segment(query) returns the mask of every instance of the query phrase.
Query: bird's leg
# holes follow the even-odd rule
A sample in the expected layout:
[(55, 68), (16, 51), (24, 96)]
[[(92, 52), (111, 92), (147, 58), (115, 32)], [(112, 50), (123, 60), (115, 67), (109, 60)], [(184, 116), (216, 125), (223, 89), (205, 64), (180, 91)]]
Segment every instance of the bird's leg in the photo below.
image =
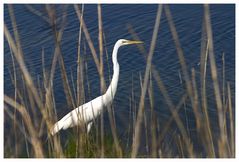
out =
[(91, 121), (92, 122), (88, 123), (87, 128), (87, 134), (88, 134), (92, 126), (93, 122)]

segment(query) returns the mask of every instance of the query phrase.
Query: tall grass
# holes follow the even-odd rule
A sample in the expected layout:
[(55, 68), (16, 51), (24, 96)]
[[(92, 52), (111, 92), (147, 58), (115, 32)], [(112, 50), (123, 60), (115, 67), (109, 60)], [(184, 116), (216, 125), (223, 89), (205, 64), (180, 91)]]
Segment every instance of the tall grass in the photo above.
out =
[[(103, 113), (100, 118), (94, 120), (94, 129), (88, 134), (83, 131), (79, 126), (65, 135), (59, 134), (53, 137), (48, 133), (54, 123), (60, 118), (57, 114), (53, 85), (57, 64), (60, 68), (61, 78), (68, 107), (73, 109), (87, 101), (85, 94), (91, 92), (85, 92), (85, 86), (89, 85), (87, 77), (87, 62), (84, 58), (84, 51), (80, 50), (87, 44), (91, 52), (99, 76), (101, 95), (106, 91), (106, 80), (104, 73), (104, 67), (111, 71), (103, 62), (104, 56), (111, 63), (107, 48), (103, 48), (106, 41), (104, 34), (102, 11), (101, 5), (97, 5), (98, 17), (98, 32), (99, 56), (84, 20), (84, 6), (73, 5), (79, 21), (79, 34), (77, 46), (77, 64), (76, 71), (78, 80), (74, 81), (74, 75), (68, 77), (61, 47), (61, 43), (67, 19), (67, 6), (63, 6), (61, 18), (56, 17), (56, 12), (54, 6), (50, 5), (45, 6), (47, 17), (29, 4), (25, 7), (48, 23), (52, 30), (55, 46), (50, 70), (45, 68), (45, 52), (42, 48), (42, 73), (40, 77), (33, 76), (26, 65), (16, 21), (13, 6), (8, 4), (8, 9), (12, 24), (13, 33), (10, 33), (9, 28), (4, 23), (4, 35), (12, 55), (12, 66), (8, 69), (14, 89), (14, 96), (4, 95), (4, 110), (5, 124), (14, 129), (8, 130), (5, 126), (5, 132), (10, 133), (7, 138), (5, 133), (4, 152), (4, 157), (34, 157), (38, 158), (47, 157), (130, 157), (151, 157), (155, 158), (174, 157), (235, 157), (235, 117), (230, 83), (225, 80), (225, 60), (223, 56), (222, 82), (217, 76), (222, 72), (217, 69), (215, 58), (209, 5), (204, 5), (204, 12), (202, 28), (202, 34), (200, 68), (200, 73), (196, 73), (194, 68), (189, 69), (186, 64), (183, 51), (170, 9), (168, 5), (159, 5), (156, 15), (155, 24), (149, 51), (148, 53), (143, 45), (138, 45), (139, 52), (145, 57), (146, 67), (144, 75), (140, 75), (141, 93), (139, 101), (136, 100), (133, 88), (130, 96), (129, 111), (128, 135), (126, 145), (117, 133), (114, 111), (111, 105), (106, 108), (108, 113)], [(181, 79), (185, 82), (185, 91), (176, 105), (172, 100), (159, 72), (152, 61), (154, 50), (157, 45), (157, 39), (161, 16), (164, 11), (174, 41), (182, 73)], [(208, 111), (207, 90), (207, 73), (210, 69), (215, 98), (218, 132), (213, 129), (212, 119)], [(155, 102), (154, 91), (155, 87), (159, 89), (171, 114), (167, 121), (162, 126), (158, 117), (155, 113), (159, 107)], [(180, 110), (185, 103), (190, 103), (195, 121), (196, 139), (192, 137), (190, 131), (180, 114)], [(140, 40), (133, 27), (128, 25), (129, 33), (135, 40)], [(143, 146), (141, 134), (145, 134), (145, 142), (146, 152), (142, 153), (138, 150)], [(105, 132), (105, 124), (110, 124), (111, 131)], [(149, 96), (149, 105), (145, 103), (145, 95)], [(104, 115), (108, 115), (109, 123), (104, 122)], [(178, 131), (173, 130), (175, 124)], [(202, 149), (197, 150), (198, 144)], [(145, 112), (146, 108), (150, 115)], [(201, 80), (196, 80), (199, 76)], [(170, 138), (166, 134), (171, 134)]]

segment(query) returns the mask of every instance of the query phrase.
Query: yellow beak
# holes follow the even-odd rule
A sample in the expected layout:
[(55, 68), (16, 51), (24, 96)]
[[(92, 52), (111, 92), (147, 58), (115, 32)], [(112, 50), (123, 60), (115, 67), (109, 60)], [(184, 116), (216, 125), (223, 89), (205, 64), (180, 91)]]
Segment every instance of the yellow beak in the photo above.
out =
[(133, 41), (129, 40), (128, 39), (127, 44), (142, 44), (144, 42), (140, 41)]

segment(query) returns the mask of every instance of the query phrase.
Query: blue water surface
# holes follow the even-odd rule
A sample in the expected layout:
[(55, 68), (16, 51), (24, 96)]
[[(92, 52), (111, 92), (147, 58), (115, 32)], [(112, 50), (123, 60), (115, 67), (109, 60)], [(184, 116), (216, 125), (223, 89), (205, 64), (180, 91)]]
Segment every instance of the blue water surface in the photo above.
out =
[[(109, 78), (112, 74), (111, 52), (116, 41), (121, 38), (130, 39), (134, 37), (130, 34), (127, 26), (131, 25), (139, 37), (144, 43), (145, 51), (149, 51), (158, 5), (152, 4), (102, 4), (102, 13), (103, 27), (105, 39), (104, 46), (108, 53), (109, 58), (106, 57), (106, 50), (104, 50), (104, 71), (107, 85), (109, 85)], [(42, 75), (42, 50), (44, 49), (45, 68), (50, 70), (55, 46), (52, 30), (48, 23), (41, 17), (29, 11), (25, 4), (13, 5), (15, 15), (25, 60), (30, 71), (35, 80)], [(123, 136), (124, 131), (128, 126), (131, 109), (132, 91), (134, 95), (134, 100), (137, 107), (141, 93), (140, 82), (140, 75), (143, 79), (146, 63), (145, 58), (135, 46), (120, 47), (118, 58), (120, 66), (120, 74), (117, 92), (113, 103), (119, 135)], [(214, 51), (219, 74), (220, 84), (222, 77), (222, 56), (225, 55), (225, 70), (226, 74), (225, 78), (231, 85), (233, 99), (235, 95), (235, 5), (210, 5), (210, 10), (214, 43)], [(180, 5), (170, 5), (170, 8), (184, 54), (188, 70), (191, 74), (191, 68), (195, 68), (198, 82), (199, 80), (202, 27), (204, 10), (203, 5), (193, 5), (184, 4)], [(180, 77), (182, 73), (174, 42), (169, 27), (165, 14), (162, 11), (160, 26), (153, 58), (153, 63), (158, 71), (172, 100), (175, 105), (179, 102), (182, 95), (186, 93), (184, 80), (181, 82)], [(77, 48), (79, 33), (79, 21), (73, 5), (68, 5), (66, 9), (67, 11), (67, 19), (61, 44), (61, 48), (68, 77), (71, 84), (76, 84)], [(88, 101), (100, 95), (100, 82), (94, 61), (88, 46), (83, 35), (81, 50), (82, 57), (87, 67), (85, 70), (88, 81), (85, 85), (85, 90), (91, 92), (86, 94), (85, 100)], [(84, 7), (84, 19), (97, 53), (99, 53), (98, 46), (98, 22), (97, 5), (93, 4), (86, 4)], [(57, 112), (60, 118), (69, 111), (66, 101), (63, 89), (59, 66), (57, 66), (56, 73), (54, 79), (54, 89)], [(153, 82), (155, 111), (160, 123), (163, 125), (171, 115), (164, 98), (163, 97), (155, 82)], [(10, 96), (14, 94), (14, 89), (10, 77), (9, 70), (12, 66), (10, 50), (6, 40), (4, 42), (4, 93)], [(192, 112), (192, 108), (186, 106), (181, 117), (187, 121), (190, 129), (196, 129), (190, 125)], [(7, 5), (4, 5), (4, 22), (12, 34), (13, 31)], [(213, 98), (213, 88), (210, 77), (210, 71), (208, 71), (208, 81), (207, 94)], [(47, 16), (44, 5), (31, 5), (36, 9), (42, 13), (42, 16)], [(216, 116), (216, 111), (214, 100), (209, 100), (209, 111)], [(65, 5), (56, 5), (57, 16), (61, 17)], [(146, 99), (146, 112), (150, 112), (149, 100), (147, 94)], [(73, 81), (70, 79), (73, 74)]]

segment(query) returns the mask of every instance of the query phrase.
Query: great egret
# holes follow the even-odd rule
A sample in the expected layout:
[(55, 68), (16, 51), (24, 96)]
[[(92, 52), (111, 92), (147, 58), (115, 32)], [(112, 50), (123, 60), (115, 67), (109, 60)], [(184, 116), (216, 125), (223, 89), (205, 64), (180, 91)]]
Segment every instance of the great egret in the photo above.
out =
[(140, 41), (134, 41), (123, 39), (119, 39), (114, 46), (113, 53), (112, 52), (113, 72), (113, 77), (109, 87), (108, 88), (105, 94), (94, 99), (84, 104), (73, 110), (66, 115), (59, 121), (55, 124), (51, 130), (51, 135), (54, 135), (62, 129), (66, 130), (65, 129), (79, 125), (83, 125), (83, 124), (87, 125), (87, 132), (89, 132), (91, 128), (94, 119), (102, 113), (104, 107), (105, 107), (113, 101), (117, 88), (118, 81), (119, 75), (119, 68), (120, 70), (119, 64), (117, 60), (117, 55), (119, 47), (126, 45), (144, 43)]

